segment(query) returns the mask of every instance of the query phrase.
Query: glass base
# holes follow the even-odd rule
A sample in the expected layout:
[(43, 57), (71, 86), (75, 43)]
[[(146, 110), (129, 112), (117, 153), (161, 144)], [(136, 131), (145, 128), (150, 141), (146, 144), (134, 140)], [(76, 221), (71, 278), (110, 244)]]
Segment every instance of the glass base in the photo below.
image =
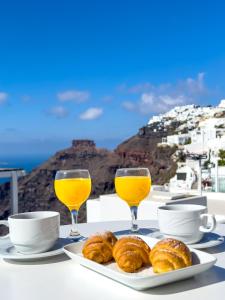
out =
[(113, 233), (120, 236), (127, 235), (140, 235), (151, 236), (154, 232), (158, 231), (158, 228), (151, 228), (139, 227), (138, 231), (134, 232), (130, 230), (132, 229), (128, 229), (116, 231)]
[(71, 237), (75, 237), (80, 236), (80, 233), (77, 231), (73, 231), (75, 230), (71, 229), (70, 234)]
[(75, 231), (71, 230), (69, 235), (68, 237), (69, 239), (74, 241), (75, 242), (81, 241), (86, 239), (85, 237), (81, 235), (78, 231)]
[(132, 227), (130, 231), (132, 232), (130, 233), (139, 233), (140, 230), (137, 224), (132, 224)]

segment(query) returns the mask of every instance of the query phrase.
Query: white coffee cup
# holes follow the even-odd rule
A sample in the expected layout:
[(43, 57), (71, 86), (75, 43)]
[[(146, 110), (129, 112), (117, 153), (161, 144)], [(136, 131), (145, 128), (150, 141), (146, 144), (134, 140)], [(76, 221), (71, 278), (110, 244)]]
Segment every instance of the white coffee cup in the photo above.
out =
[(166, 237), (171, 237), (183, 241), (184, 243), (191, 244), (196, 243), (202, 239), (203, 235), (207, 232), (211, 232), (215, 229), (216, 225), (216, 220), (214, 216), (210, 214), (207, 214), (207, 209), (205, 206), (188, 204), (176, 204), (174, 205), (168, 205), (162, 206), (158, 208), (158, 220), (160, 232)]
[(59, 237), (60, 216), (58, 212), (48, 211), (38, 211), (36, 212), (29, 212), (16, 214), (9, 217), (7, 221), (0, 221), (0, 223), (9, 227), (9, 234), (2, 237), (0, 239), (4, 239), (9, 237), (12, 243), (15, 247), (18, 252), (25, 254), (35, 254), (44, 252), (52, 248), (55, 243)]

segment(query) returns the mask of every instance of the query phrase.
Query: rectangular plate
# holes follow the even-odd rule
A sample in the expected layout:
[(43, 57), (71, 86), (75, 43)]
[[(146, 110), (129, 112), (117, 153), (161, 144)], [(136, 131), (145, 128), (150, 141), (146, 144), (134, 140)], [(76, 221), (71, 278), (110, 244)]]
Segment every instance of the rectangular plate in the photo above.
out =
[[(214, 265), (216, 261), (216, 258), (210, 254), (197, 250), (189, 248), (192, 252), (193, 264), (192, 266), (181, 269), (160, 274), (154, 274), (152, 267), (146, 267), (135, 273), (127, 273), (118, 268), (116, 262), (111, 262), (107, 264), (102, 265), (87, 259), (83, 257), (82, 252), (82, 248), (84, 244), (84, 240), (83, 242), (73, 243), (65, 246), (64, 251), (67, 255), (77, 263), (103, 275), (106, 276), (123, 284), (137, 290), (142, 290), (154, 287), (172, 282), (174, 282), (188, 278), (198, 274), (208, 269)], [(154, 245), (158, 242), (158, 239), (152, 238), (147, 236), (143, 236), (139, 235), (150, 247), (152, 249)]]

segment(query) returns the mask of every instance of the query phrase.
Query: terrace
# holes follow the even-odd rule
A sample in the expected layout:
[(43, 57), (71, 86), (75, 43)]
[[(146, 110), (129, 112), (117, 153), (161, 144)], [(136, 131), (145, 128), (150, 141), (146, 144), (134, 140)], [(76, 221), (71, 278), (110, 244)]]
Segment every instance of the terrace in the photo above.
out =
[[(117, 277), (115, 282), (111, 279), (114, 273), (108, 273), (108, 278), (100, 274), (104, 268), (97, 273), (94, 265), (89, 265), (88, 261), (79, 261), (80, 253), (77, 257), (75, 250), (81, 242), (71, 244), (73, 240), (67, 239), (72, 226), (68, 225), (61, 226), (59, 243), (49, 252), (27, 256), (14, 251), (11, 243), (8, 238), (0, 239), (0, 269), (1, 295), (8, 300), (28, 300), (32, 294), (32, 299), (60, 299), (64, 296), (69, 298), (76, 294), (79, 299), (90, 299), (93, 295), (102, 299), (113, 299), (118, 298), (129, 299), (133, 297), (140, 299), (155, 299), (155, 295), (160, 299), (188, 299), (193, 298), (197, 295), (206, 299), (211, 299), (210, 293), (219, 297), (225, 288), (225, 265), (224, 242), (225, 230), (224, 226), (225, 220), (224, 197), (218, 193), (204, 193), (201, 197), (195, 191), (191, 194), (170, 193), (160, 186), (153, 186), (150, 195), (139, 205), (137, 222), (141, 229), (141, 237), (149, 243), (155, 244), (160, 236), (158, 220), (158, 209), (164, 205), (170, 206), (176, 204), (180, 205), (189, 204), (195, 204), (207, 207), (209, 213), (216, 214), (217, 227), (213, 234), (201, 242), (211, 246), (204, 246), (206, 253), (213, 254), (219, 261), (209, 270), (201, 273), (190, 279), (180, 282), (176, 282), (151, 289), (149, 283), (143, 292), (136, 290), (135, 282), (124, 285), (116, 281), (123, 282)], [(87, 200), (87, 223), (79, 224), (78, 229), (82, 236), (86, 238), (98, 232), (109, 230), (119, 235), (129, 234), (130, 220), (130, 210), (126, 203), (115, 194), (101, 196), (97, 199)], [(203, 260), (194, 267), (200, 268), (202, 263), (205, 267), (204, 258), (204, 252), (197, 252), (195, 254)], [(154, 283), (154, 276), (148, 279), (153, 286), (158, 284)], [(13, 172), (21, 172), (21, 170), (9, 170)], [(68, 256), (63, 254), (63, 246)], [(88, 281), (88, 289), (84, 288)], [(168, 282), (177, 280), (171, 278)], [(181, 275), (180, 279), (187, 276)], [(213, 194), (219, 199), (213, 198)], [(212, 247), (211, 242), (216, 244)], [(82, 267), (87, 264), (88, 268)]]
[[(1, 290), (1, 295), (2, 299), (13, 300), (24, 300), (53, 299), (58, 300), (66, 298), (72, 298), (75, 294), (77, 299), (91, 299), (92, 297), (111, 300), (118, 299), (138, 299), (142, 300), (149, 299), (182, 299), (186, 300), (199, 298), (209, 300), (213, 298), (222, 299), (225, 287), (225, 264), (224, 243), (220, 246), (204, 250), (218, 259), (216, 265), (209, 270), (188, 279), (149, 289), (142, 291), (138, 291), (128, 287), (89, 269), (70, 259), (64, 254), (59, 255), (43, 259), (26, 261), (17, 260), (0, 260), (0, 266), (1, 270), (0, 274)], [(126, 231), (129, 226), (129, 221), (114, 221), (109, 222), (98, 222), (79, 225), (79, 229), (82, 234), (87, 237), (95, 233), (104, 230), (110, 230), (114, 232), (119, 232)], [(139, 221), (139, 225), (143, 228), (158, 228), (157, 221)], [(65, 238), (69, 234), (70, 226), (61, 226), (61, 238)], [(216, 234), (223, 236), (225, 235), (224, 225), (219, 225), (216, 230)]]

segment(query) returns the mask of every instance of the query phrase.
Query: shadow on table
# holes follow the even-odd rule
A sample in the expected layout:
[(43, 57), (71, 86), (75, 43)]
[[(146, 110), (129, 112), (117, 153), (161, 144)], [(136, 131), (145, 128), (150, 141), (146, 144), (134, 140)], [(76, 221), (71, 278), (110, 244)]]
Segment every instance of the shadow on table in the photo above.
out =
[(207, 248), (206, 250), (208, 253), (215, 254), (223, 252), (225, 252), (225, 236), (220, 236), (224, 239), (223, 243), (215, 247), (211, 248)]
[(158, 228), (143, 228), (141, 227), (137, 233), (130, 232), (132, 231), (129, 229), (117, 231), (114, 231), (114, 234), (119, 235), (128, 235), (135, 234), (146, 235), (146, 236), (150, 235), (155, 232), (158, 231)]
[[(49, 256), (47, 257), (27, 259), (28, 260), (22, 259), (24, 260), (20, 259), (16, 260), (17, 259), (8, 259), (4, 258), (4, 262), (5, 261), (11, 264), (24, 265), (33, 265), (50, 264), (57, 263), (71, 259), (65, 254), (64, 253), (62, 249), (64, 246), (74, 242), (74, 240), (67, 238), (59, 238), (57, 242), (55, 244), (52, 249), (45, 253), (48, 253), (49, 251)], [(57, 251), (59, 250), (61, 251), (57, 253), (59, 254), (56, 254), (50, 252)]]
[(43, 258), (38, 260), (30, 261), (22, 261), (16, 260), (4, 259), (2, 259), (8, 263), (12, 264), (21, 265), (39, 265), (50, 264), (59, 263), (65, 261), (70, 260), (70, 259), (67, 255), (63, 253), (53, 257), (47, 258)]
[(181, 281), (174, 283), (172, 283), (158, 287), (157, 287), (143, 291), (142, 292), (142, 293), (154, 295), (162, 295), (175, 294), (183, 292), (190, 290), (198, 289), (202, 287), (218, 283), (225, 281), (225, 269), (217, 266), (212, 267), (210, 270), (190, 279), (185, 279)]

